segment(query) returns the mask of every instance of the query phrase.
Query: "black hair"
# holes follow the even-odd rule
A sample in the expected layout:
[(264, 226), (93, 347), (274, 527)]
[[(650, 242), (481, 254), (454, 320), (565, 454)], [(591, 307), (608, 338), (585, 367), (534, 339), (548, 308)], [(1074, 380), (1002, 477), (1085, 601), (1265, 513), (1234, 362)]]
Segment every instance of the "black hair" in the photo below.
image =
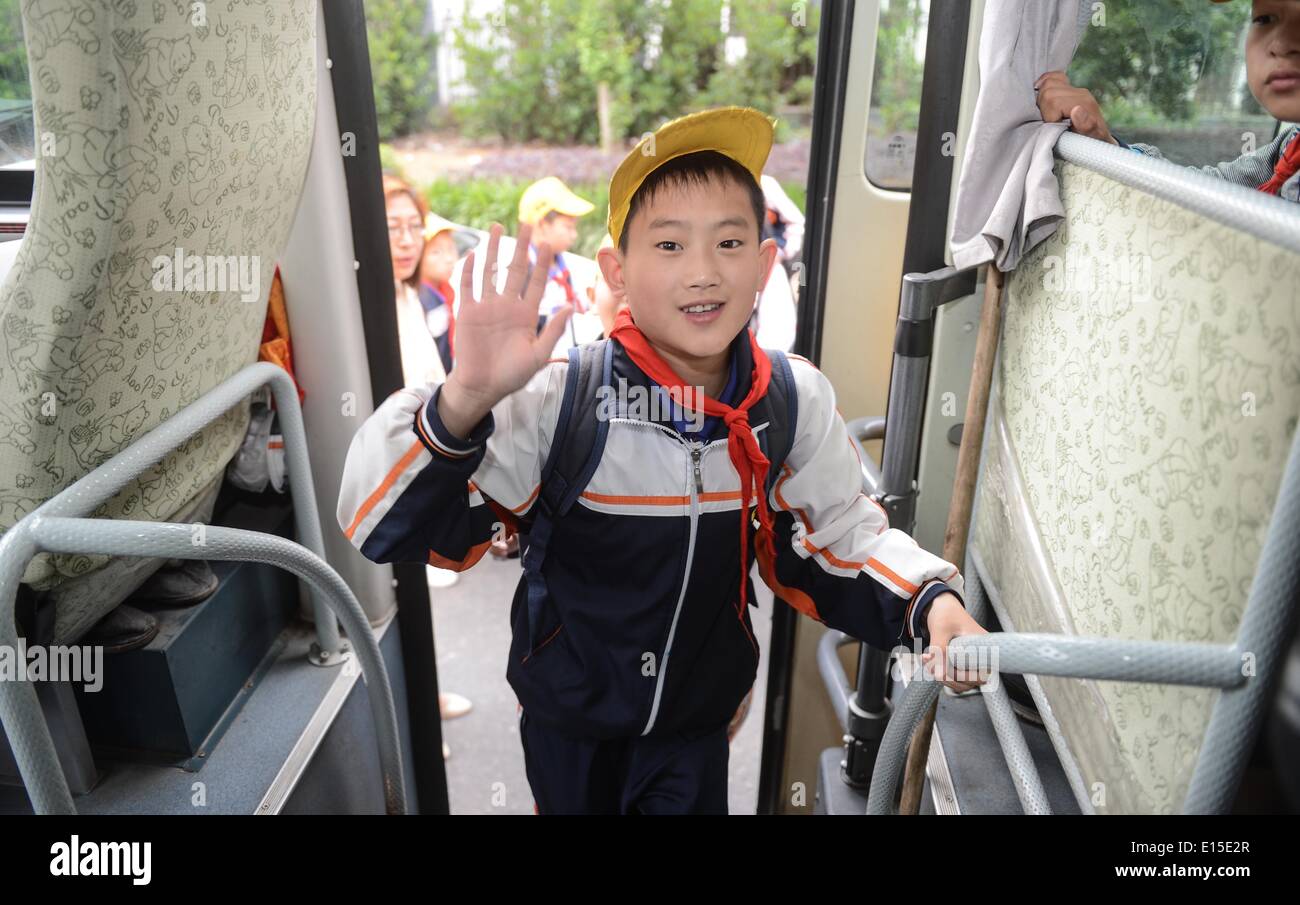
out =
[(766, 203), (760, 186), (749, 171), (733, 159), (716, 151), (709, 150), (690, 153), (674, 158), (651, 172), (633, 194), (619, 239), (619, 250), (625, 254), (632, 220), (640, 209), (650, 202), (656, 193), (667, 186), (706, 185), (712, 182), (732, 181), (747, 192), (754, 213), (756, 233), (761, 242), (763, 224), (766, 213)]

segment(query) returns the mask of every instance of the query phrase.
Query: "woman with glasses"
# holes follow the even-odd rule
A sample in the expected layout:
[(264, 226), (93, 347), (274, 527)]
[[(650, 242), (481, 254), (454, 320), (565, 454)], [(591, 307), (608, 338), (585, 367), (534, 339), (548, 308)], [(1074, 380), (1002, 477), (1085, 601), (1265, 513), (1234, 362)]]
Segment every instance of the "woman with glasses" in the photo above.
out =
[[(425, 311), (418, 294), (420, 282), (420, 265), (424, 254), (427, 207), (422, 197), (409, 185), (391, 176), (385, 176), (383, 182), (397, 315), (404, 384), (408, 386), (445, 381), (446, 375), (436, 342), (426, 322)], [(447, 719), (463, 715), (471, 709), (471, 702), (461, 694), (439, 693), (441, 717)], [(458, 576), (455, 571), (427, 566), (429, 587), (446, 588), (456, 583)], [(444, 758), (449, 757), (449, 748), (443, 743)]]

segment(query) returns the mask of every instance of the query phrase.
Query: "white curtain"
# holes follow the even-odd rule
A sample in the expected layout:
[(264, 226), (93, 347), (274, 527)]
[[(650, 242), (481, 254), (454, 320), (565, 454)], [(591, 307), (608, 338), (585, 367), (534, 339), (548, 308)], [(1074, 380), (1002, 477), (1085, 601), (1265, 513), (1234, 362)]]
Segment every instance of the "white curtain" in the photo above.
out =
[(1087, 25), (1092, 7), (1091, 0), (987, 0), (980, 42), (980, 86), (972, 129), (965, 150), (950, 239), (954, 265), (961, 270), (994, 260), (1001, 271), (1013, 271), (1025, 253), (1054, 233), (1063, 215), (1057, 180), (1053, 172), (1053, 147), (1068, 123), (1044, 123), (1037, 106), (1034, 83), (1044, 72), (1067, 69)]

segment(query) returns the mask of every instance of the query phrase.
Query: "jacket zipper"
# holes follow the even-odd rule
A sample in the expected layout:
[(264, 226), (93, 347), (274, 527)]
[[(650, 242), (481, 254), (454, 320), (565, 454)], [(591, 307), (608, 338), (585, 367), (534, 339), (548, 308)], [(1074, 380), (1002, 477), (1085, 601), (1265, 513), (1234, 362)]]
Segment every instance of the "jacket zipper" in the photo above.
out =
[(648, 735), (654, 727), (661, 702), (662, 691), (677, 625), (688, 588), (697, 534), (699, 511), (699, 495), (702, 490), (700, 463), (702, 445), (697, 442), (687, 442), (690, 453), (689, 465), (693, 475), (688, 471), (687, 479), (690, 498), (688, 547), (679, 595), (677, 600), (669, 633), (657, 673), (651, 712), (641, 736)]
[(710, 449), (728, 442), (725, 437), (707, 444), (697, 441), (686, 441), (680, 434), (654, 422), (640, 421), (633, 419), (611, 419), (611, 422), (645, 425), (659, 430), (675, 440), (689, 450), (687, 481), (690, 496), (688, 548), (679, 594), (664, 651), (657, 670), (656, 683), (650, 716), (641, 735), (646, 736), (651, 732), (655, 724), (660, 706), (664, 681), (671, 653), (675, 632), (688, 588), (698, 527), (700, 495), (703, 493), (701, 463), (704, 454)]

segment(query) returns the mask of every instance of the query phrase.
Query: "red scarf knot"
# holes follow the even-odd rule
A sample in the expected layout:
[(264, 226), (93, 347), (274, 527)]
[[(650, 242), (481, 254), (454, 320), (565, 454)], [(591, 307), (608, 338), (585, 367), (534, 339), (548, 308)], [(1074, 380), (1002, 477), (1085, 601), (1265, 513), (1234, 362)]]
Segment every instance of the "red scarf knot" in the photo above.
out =
[(1296, 134), (1286, 149), (1280, 156), (1273, 175), (1267, 182), (1260, 186), (1259, 191), (1278, 196), (1282, 188), (1300, 168), (1300, 133)]

